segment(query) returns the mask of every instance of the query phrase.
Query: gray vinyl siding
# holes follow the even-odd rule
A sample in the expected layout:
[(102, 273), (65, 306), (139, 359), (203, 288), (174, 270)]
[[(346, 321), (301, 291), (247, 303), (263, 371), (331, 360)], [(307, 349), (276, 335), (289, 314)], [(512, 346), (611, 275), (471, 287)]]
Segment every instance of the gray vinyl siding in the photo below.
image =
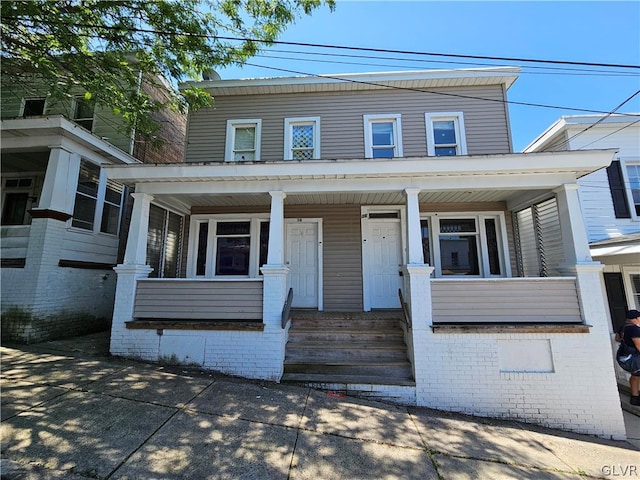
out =
[(261, 280), (249, 281), (231, 281), (169, 280), (163, 279), (162, 281), (144, 280), (138, 280), (134, 308), (134, 318), (155, 319), (198, 319), (221, 320), (255, 320), (262, 319), (263, 299), (263, 285)]
[[(300, 117), (319, 116), (321, 120), (321, 157), (325, 159), (365, 158), (363, 114), (401, 114), (403, 152), (405, 157), (427, 155), (425, 112), (463, 112), (468, 150), (468, 155), (503, 153), (510, 153), (508, 121), (503, 103), (504, 98), (501, 86), (485, 86), (480, 87), (434, 88), (427, 92), (398, 90), (259, 95), (231, 96), (219, 96), (215, 98), (215, 106), (190, 113), (186, 157), (186, 162), (224, 162), (226, 129), (226, 122), (230, 119), (262, 119), (261, 160), (268, 161), (282, 160), (284, 155), (284, 119), (288, 117)], [(487, 101), (476, 97), (488, 98), (495, 101)]]
[[(344, 205), (285, 205), (285, 218), (322, 218), (323, 242), (323, 295), (324, 311), (361, 311), (363, 307), (362, 250), (361, 243), (361, 204), (346, 204)], [(422, 213), (445, 212), (467, 212), (504, 211), (512, 273), (517, 271), (512, 228), (510, 215), (503, 202), (489, 203), (420, 204), (420, 209)], [(192, 214), (269, 213), (269, 207), (236, 206), (238, 207), (197, 207), (192, 209)], [(187, 248), (184, 243), (183, 250)]]
[(433, 280), (431, 284), (432, 288), (433, 316), (434, 323), (536, 323), (540, 322), (561, 323), (582, 323), (575, 279), (570, 278), (564, 279), (543, 279), (545, 280), (519, 278), (508, 280), (465, 280), (459, 281)]
[[(298, 205), (294, 206), (285, 206), (285, 218), (322, 218), (323, 254), (323, 294), (324, 311), (361, 311), (363, 306), (361, 238), (360, 205)], [(249, 207), (215, 208), (200, 207), (192, 210), (192, 214), (251, 213), (264, 213), (269, 211), (269, 207), (263, 208)]]

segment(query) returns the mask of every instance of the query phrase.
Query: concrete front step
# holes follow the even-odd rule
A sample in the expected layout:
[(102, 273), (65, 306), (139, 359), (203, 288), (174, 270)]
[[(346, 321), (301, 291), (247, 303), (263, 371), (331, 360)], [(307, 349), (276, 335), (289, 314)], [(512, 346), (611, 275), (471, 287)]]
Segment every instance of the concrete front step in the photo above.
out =
[(384, 385), (410, 385), (413, 380), (411, 365), (408, 360), (404, 335), (397, 311), (367, 312), (329, 312), (293, 311), (286, 352), (283, 379), (311, 383), (373, 384)]
[(371, 319), (362, 319), (356, 318), (352, 319), (346, 318), (318, 319), (301, 319), (292, 316), (291, 330), (329, 330), (329, 331), (342, 329), (353, 331), (367, 331), (384, 329), (385, 330), (394, 330), (400, 328), (400, 321), (399, 317)]
[(386, 385), (409, 386), (415, 386), (415, 382), (411, 379), (393, 378), (386, 376), (373, 376), (351, 375), (303, 374), (289, 373), (285, 373), (282, 379), (283, 382), (304, 384), (320, 384), (371, 385)]
[(353, 363), (341, 363), (332, 364), (308, 362), (306, 363), (288, 363), (285, 360), (285, 374), (293, 374), (316, 375), (322, 374), (330, 376), (335, 375), (347, 375), (355, 377), (374, 376), (393, 379), (413, 380), (411, 369), (409, 362), (386, 362), (377, 364)]

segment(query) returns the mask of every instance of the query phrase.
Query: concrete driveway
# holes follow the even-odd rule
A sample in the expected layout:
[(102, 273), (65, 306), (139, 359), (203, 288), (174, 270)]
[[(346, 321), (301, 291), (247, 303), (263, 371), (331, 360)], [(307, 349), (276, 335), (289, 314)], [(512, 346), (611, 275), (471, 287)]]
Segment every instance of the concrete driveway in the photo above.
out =
[(204, 372), (120, 360), (106, 356), (107, 336), (98, 334), (78, 339), (30, 346), (6, 346), (1, 349), (2, 409), (1, 435), (2, 479), (366, 479), (524, 479), (640, 478), (640, 451), (630, 443), (609, 441), (510, 421), (501, 421), (446, 413), (428, 409), (401, 407), (305, 388), (239, 379)]

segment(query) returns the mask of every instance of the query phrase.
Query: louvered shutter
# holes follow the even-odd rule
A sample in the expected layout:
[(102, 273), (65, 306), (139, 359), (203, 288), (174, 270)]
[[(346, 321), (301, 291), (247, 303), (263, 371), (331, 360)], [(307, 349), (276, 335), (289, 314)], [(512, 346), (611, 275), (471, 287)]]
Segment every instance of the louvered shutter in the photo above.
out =
[(620, 161), (614, 160), (608, 168), (606, 169), (616, 218), (631, 218), (631, 213), (629, 209), (629, 205)]

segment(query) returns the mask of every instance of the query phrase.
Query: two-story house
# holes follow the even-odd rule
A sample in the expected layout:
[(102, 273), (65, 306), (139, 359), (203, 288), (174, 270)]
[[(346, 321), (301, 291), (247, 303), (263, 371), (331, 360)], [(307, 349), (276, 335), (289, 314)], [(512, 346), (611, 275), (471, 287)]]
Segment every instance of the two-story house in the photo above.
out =
[[(142, 136), (122, 131), (123, 120), (107, 106), (95, 105), (85, 98), (84, 91), (64, 100), (55, 100), (47, 94), (48, 89), (36, 75), (25, 74), (21, 85), (3, 82), (1, 105), (1, 268), (2, 336), (5, 341), (35, 342), (52, 338), (76, 335), (109, 328), (115, 292), (115, 274), (112, 269), (121, 260), (124, 247), (120, 240), (126, 233), (131, 206), (125, 185), (107, 178), (103, 166), (113, 164), (182, 162), (186, 117), (170, 111), (157, 114), (163, 125), (159, 135), (166, 140), (161, 148), (153, 148)], [(157, 252), (169, 228), (166, 223), (169, 211), (155, 211), (156, 221), (150, 235), (157, 237), (155, 248)], [(140, 83), (155, 99), (168, 94), (168, 90), (148, 82)]]
[[(118, 276), (110, 352), (154, 361), (172, 359), (251, 378), (297, 381), (417, 405), (483, 415), (506, 417), (621, 439), (625, 434), (617, 392), (600, 278), (602, 265), (591, 259), (578, 196), (578, 179), (611, 164), (614, 150), (513, 154), (506, 92), (519, 75), (516, 67), (486, 69), (380, 73), (197, 82), (215, 97), (215, 106), (189, 114), (185, 164), (176, 165), (114, 165), (106, 167), (108, 178), (135, 188), (132, 222), (123, 263), (115, 268)], [(188, 227), (180, 241), (178, 275), (149, 279), (147, 232), (153, 203), (172, 210)]]
[[(568, 116), (562, 117), (525, 148), (524, 152), (534, 152), (568, 150), (578, 151), (595, 148), (613, 148), (617, 150), (614, 159), (608, 167), (589, 174), (578, 180), (580, 200), (592, 257), (604, 265), (603, 276), (607, 299), (613, 349), (618, 349), (613, 334), (620, 330), (625, 321), (625, 313), (631, 309), (640, 309), (640, 114), (615, 114), (606, 116), (590, 115)], [(628, 374), (618, 369), (619, 378), (625, 385)]]

